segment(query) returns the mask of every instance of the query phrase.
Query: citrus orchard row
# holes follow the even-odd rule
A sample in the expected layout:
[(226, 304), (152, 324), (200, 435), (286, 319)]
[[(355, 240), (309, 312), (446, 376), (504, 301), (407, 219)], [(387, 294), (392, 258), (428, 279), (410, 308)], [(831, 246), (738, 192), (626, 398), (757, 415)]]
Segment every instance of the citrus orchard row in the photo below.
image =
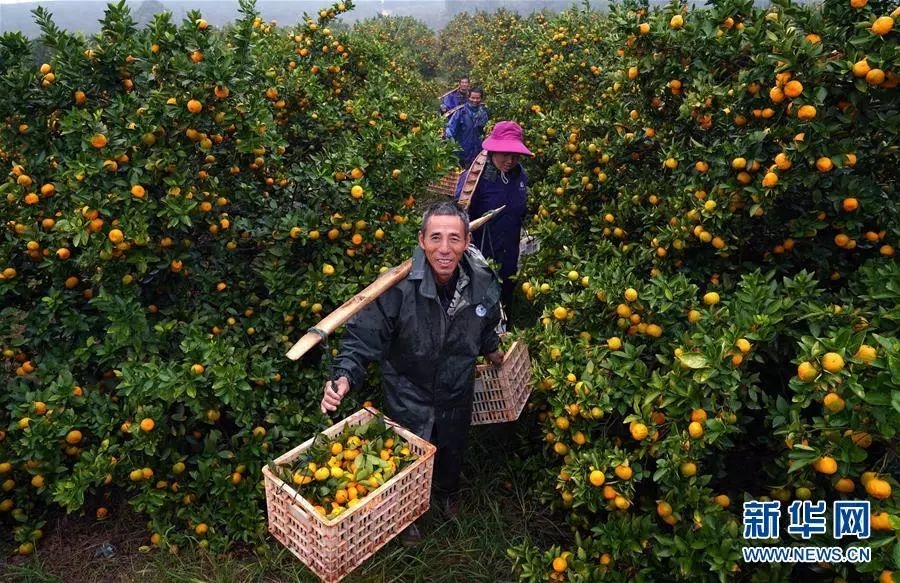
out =
[(477, 47), (468, 61), (473, 75), (502, 96), (491, 101), (492, 116), (520, 121), (536, 157), (528, 165), (533, 216), (527, 229), (541, 240), (541, 250), (522, 261), (519, 299), (538, 324), (523, 333), (535, 350), (533, 407), (546, 445), (545, 499), (563, 513), (575, 537), (574, 547), (542, 549), (524, 544), (512, 550), (522, 580), (691, 580), (708, 571), (720, 579), (753, 576), (781, 579), (808, 567), (745, 564), (740, 547), (759, 543), (742, 538), (742, 502), (749, 499), (822, 500), (866, 499), (871, 503), (872, 537), (864, 541), (836, 541), (826, 534), (805, 541), (781, 531), (781, 544), (863, 544), (874, 549), (871, 564), (817, 564), (807, 568), (843, 578), (898, 570), (897, 397), (897, 284), (896, 125), (900, 58), (894, 21), (900, 14), (889, 3), (839, 0), (821, 6), (717, 2), (703, 10), (676, 3), (652, 9), (643, 3), (621, 2), (604, 14), (577, 8), (555, 15), (478, 14), (461, 16), (450, 26)]
[(352, 2), (335, 3), (287, 28), (260, 19), (252, 1), (241, 1), (242, 17), (226, 29), (215, 29), (193, 10), (178, 24), (165, 12), (140, 29), (124, 3), (109, 6), (99, 34), (87, 38), (60, 30), (45, 9), (36, 10), (46, 62), (36, 62), (32, 45), (18, 32), (0, 36), (0, 85), (6, 98), (0, 106), (0, 207), (5, 220), (0, 237), (0, 339), (4, 390), (0, 399), (0, 522), (21, 554), (32, 553), (49, 514), (59, 511), (108, 518), (121, 491), (134, 507), (150, 517), (148, 541), (175, 549), (191, 540), (219, 551), (238, 541), (259, 544), (265, 532), (261, 468), (278, 452), (292, 448), (323, 425), (316, 405), (328, 364), (321, 351), (296, 364), (284, 358), (285, 349), (323, 315), (408, 254), (415, 227), (409, 220), (416, 197), (453, 162), (452, 149), (440, 140), (431, 101), (418, 96), (424, 84), (411, 53), (334, 20), (352, 7)]

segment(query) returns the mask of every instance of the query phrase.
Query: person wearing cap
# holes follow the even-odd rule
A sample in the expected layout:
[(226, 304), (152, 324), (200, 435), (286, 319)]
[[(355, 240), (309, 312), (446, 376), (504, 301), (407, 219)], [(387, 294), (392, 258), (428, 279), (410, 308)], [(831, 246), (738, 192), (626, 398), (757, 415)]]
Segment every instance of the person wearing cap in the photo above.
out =
[(488, 111), (482, 102), (484, 95), (482, 87), (474, 87), (469, 92), (468, 98), (464, 106), (451, 115), (445, 127), (445, 138), (455, 140), (459, 146), (457, 153), (462, 168), (467, 168), (481, 150), (481, 144), (484, 133), (484, 129), (488, 122), (489, 116)]
[[(518, 268), (520, 239), (526, 207), (528, 178), (524, 168), (520, 162), (521, 156), (533, 156), (523, 141), (523, 131), (520, 125), (512, 121), (501, 121), (495, 125), (489, 137), (481, 145), (486, 154), (486, 161), (469, 200), (468, 213), (472, 220), (480, 217), (490, 210), (505, 205), (505, 209), (473, 236), (473, 242), (485, 257), (492, 258), (499, 264), (499, 274), (502, 284), (502, 302), (508, 306), (513, 294), (514, 286), (512, 279)], [(474, 166), (462, 173), (457, 184), (456, 199), (460, 198), (469, 174), (476, 170)]]

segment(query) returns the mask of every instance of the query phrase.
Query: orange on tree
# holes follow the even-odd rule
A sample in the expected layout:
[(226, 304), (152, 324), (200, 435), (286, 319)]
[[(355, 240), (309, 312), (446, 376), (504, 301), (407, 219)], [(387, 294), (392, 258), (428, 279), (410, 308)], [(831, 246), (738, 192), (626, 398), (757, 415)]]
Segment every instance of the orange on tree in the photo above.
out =
[(837, 462), (832, 456), (822, 456), (815, 461), (812, 465), (813, 469), (822, 474), (831, 475), (837, 472), (838, 466)]
[(614, 468), (614, 472), (617, 477), (622, 480), (626, 481), (631, 479), (633, 475), (633, 471), (631, 467), (623, 463), (618, 465)]
[(804, 382), (812, 382), (819, 376), (819, 372), (813, 363), (806, 361), (799, 364), (797, 370), (797, 375), (800, 380)]
[(862, 361), (866, 363), (870, 363), (874, 361), (877, 357), (877, 350), (873, 347), (866, 344), (862, 344), (857, 351), (853, 356), (853, 357)]
[(865, 483), (865, 490), (870, 496), (878, 500), (885, 500), (891, 497), (892, 491), (891, 484), (886, 480), (874, 476)]
[(631, 436), (637, 441), (641, 441), (647, 438), (649, 434), (649, 429), (645, 424), (638, 422), (632, 422), (629, 428)]
[(845, 363), (841, 355), (835, 352), (828, 352), (821, 358), (822, 367), (828, 372), (833, 373), (837, 373), (844, 369)]
[(841, 411), (845, 408), (845, 400), (836, 393), (834, 392), (828, 392), (823, 399), (823, 406), (831, 413), (837, 413)]

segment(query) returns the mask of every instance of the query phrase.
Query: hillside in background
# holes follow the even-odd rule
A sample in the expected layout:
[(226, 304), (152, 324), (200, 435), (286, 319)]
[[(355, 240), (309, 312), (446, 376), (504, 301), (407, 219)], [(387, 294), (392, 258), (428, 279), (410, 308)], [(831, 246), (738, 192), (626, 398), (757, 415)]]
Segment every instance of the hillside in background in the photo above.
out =
[[(456, 13), (481, 10), (492, 12), (503, 7), (525, 14), (544, 9), (556, 12), (572, 6), (573, 2), (560, 0), (529, 0), (518, 2), (499, 0), (452, 0), (440, 1), (403, 0), (367, 1), (356, 2), (356, 8), (341, 19), (345, 22), (352, 22), (381, 14), (413, 17), (423, 22), (435, 31), (440, 30)], [(52, 12), (55, 23), (63, 29), (91, 34), (97, 31), (108, 1), (74, 1), (27, 2), (0, 5), (0, 32), (19, 31), (30, 37), (38, 36), (39, 30), (34, 22), (32, 11), (41, 4)], [(128, 2), (137, 21), (142, 24), (148, 22), (158, 11), (169, 10), (178, 21), (189, 11), (195, 9), (201, 11), (205, 19), (215, 26), (222, 26), (238, 17), (238, 1), (222, 2), (146, 0)], [(326, 0), (259, 0), (256, 6), (264, 20), (275, 20), (284, 25), (296, 22), (306, 13), (313, 13), (330, 3)], [(605, 1), (597, 5), (607, 6)]]

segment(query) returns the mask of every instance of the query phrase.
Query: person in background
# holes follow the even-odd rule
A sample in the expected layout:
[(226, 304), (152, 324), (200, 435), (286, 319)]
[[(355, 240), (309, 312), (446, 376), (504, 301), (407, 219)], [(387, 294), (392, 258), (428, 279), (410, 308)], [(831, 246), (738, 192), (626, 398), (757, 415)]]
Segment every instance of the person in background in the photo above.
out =
[[(368, 363), (380, 361), (387, 416), (436, 446), (432, 493), (434, 505), (450, 519), (458, 512), (461, 470), (472, 413), (476, 358), (483, 354), (493, 365), (499, 365), (503, 358), (495, 328), (500, 320), (500, 287), (496, 276), (479, 255), (466, 252), (471, 240), (468, 217), (453, 201), (432, 204), (425, 212), (409, 275), (375, 300), (349, 321), (332, 372), (333, 380), (326, 383), (320, 407), (323, 413), (335, 410), (350, 389), (358, 387), (364, 382)], [(413, 524), (401, 534), (401, 542), (409, 547), (422, 539), (417, 525)]]
[(474, 87), (469, 92), (468, 98), (464, 106), (451, 115), (445, 127), (445, 138), (455, 140), (459, 146), (457, 153), (462, 169), (468, 168), (480, 151), (484, 133), (484, 129), (487, 124), (489, 117), (488, 110), (483, 103), (484, 93), (481, 87)]
[(492, 258), (498, 262), (502, 288), (501, 298), (506, 306), (511, 302), (514, 288), (512, 277), (517, 272), (521, 233), (526, 207), (528, 179), (524, 168), (520, 162), (521, 156), (533, 156), (532, 152), (524, 144), (522, 127), (512, 121), (501, 121), (496, 124), (490, 135), (481, 145), (486, 155), (485, 165), (475, 165), (462, 173), (457, 184), (456, 197), (459, 201), (470, 173), (480, 170), (481, 174), (477, 178), (477, 184), (472, 192), (467, 193), (469, 218), (473, 220), (480, 217), (490, 210), (505, 205), (505, 210), (479, 230), (473, 241), (485, 257)]
[(470, 82), (468, 76), (464, 76), (459, 79), (457, 87), (449, 92), (441, 96), (440, 101), (440, 113), (447, 118), (464, 105), (468, 97)]

